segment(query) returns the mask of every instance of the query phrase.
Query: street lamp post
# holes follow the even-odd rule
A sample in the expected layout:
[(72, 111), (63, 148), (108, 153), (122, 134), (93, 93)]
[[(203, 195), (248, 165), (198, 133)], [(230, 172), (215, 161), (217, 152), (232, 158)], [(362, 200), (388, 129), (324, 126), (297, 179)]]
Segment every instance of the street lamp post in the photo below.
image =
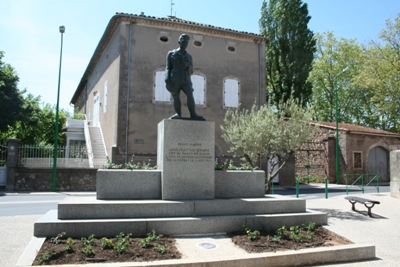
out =
[(59, 112), (59, 103), (60, 87), (61, 69), (62, 57), (63, 39), (63, 35), (65, 31), (65, 26), (61, 26), (59, 27), (59, 31), (61, 34), (61, 46), (60, 53), (59, 70), (58, 85), (57, 98), (56, 107), (55, 128), (54, 142), (53, 159), (53, 165), (52, 186), (52, 191), (55, 192), (56, 190), (57, 170), (57, 160), (58, 140), (58, 136), (59, 128), (58, 130)]
[(335, 116), (336, 128), (335, 149), (336, 147), (335, 155), (336, 153), (335, 157), (336, 163), (335, 162), (336, 172), (336, 184), (339, 184), (340, 182), (340, 175), (339, 156), (339, 140), (338, 121), (338, 93), (337, 80), (339, 77), (340, 76), (349, 70), (349, 67), (344, 68), (339, 74), (334, 77), (334, 81), (335, 99)]

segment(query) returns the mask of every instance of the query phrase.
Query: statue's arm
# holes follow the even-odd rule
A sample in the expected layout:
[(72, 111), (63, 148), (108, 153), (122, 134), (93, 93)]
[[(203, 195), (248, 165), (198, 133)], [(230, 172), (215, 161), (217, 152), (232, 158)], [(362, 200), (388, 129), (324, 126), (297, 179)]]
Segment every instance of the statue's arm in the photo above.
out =
[(170, 81), (171, 73), (172, 64), (171, 63), (171, 58), (172, 52), (168, 52), (166, 59), (166, 63), (165, 78), (166, 83), (168, 83)]
[(188, 59), (189, 57), (189, 62), (188, 71), (190, 75), (192, 75), (194, 71), (193, 72), (193, 67), (192, 58), (190, 54), (189, 56)]
[(171, 59), (172, 51), (168, 52), (166, 59), (166, 63), (165, 78), (165, 82), (167, 90), (170, 90), (171, 88), (171, 72), (172, 66)]

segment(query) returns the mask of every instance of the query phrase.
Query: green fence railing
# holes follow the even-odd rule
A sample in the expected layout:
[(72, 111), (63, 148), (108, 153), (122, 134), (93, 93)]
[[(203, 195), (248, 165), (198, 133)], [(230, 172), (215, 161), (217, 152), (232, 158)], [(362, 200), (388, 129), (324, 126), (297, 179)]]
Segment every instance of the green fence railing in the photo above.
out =
[(376, 187), (378, 194), (379, 192), (379, 174), (344, 174), (344, 177), (346, 181), (346, 194), (348, 195), (349, 188), (356, 186), (360, 188), (363, 194), (364, 194), (365, 190), (365, 188), (371, 184), (372, 182), (376, 183), (375, 187)]

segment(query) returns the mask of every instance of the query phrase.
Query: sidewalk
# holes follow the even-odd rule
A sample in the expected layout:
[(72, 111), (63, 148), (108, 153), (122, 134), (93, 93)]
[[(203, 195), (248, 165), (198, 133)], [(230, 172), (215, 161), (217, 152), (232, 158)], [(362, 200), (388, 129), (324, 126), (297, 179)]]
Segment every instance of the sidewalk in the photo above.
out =
[[(337, 264), (332, 266), (398, 266), (400, 261), (400, 252), (398, 248), (398, 240), (400, 240), (400, 231), (398, 231), (398, 225), (400, 221), (400, 200), (395, 198), (391, 198), (388, 193), (369, 193), (351, 192), (350, 195), (356, 195), (375, 200), (380, 201), (381, 205), (376, 205), (372, 210), (373, 218), (365, 216), (367, 208), (360, 204), (356, 204), (356, 208), (361, 212), (355, 212), (351, 210), (351, 205), (348, 201), (344, 199), (346, 195), (344, 191), (343, 195), (327, 198), (329, 199), (307, 199), (307, 208), (316, 210), (328, 213), (328, 224), (334, 231), (343, 236), (358, 244), (367, 243), (375, 245), (377, 259), (373, 261), (342, 264)], [(15, 266), (20, 256), (31, 239), (33, 231), (33, 223), (42, 215), (30, 215), (26, 216), (19, 216), (1, 217), (1, 227), (0, 236), (1, 240), (7, 240), (7, 243), (3, 242), (0, 243), (0, 266), (11, 267)], [(180, 247), (184, 248), (182, 252), (186, 258), (202, 258), (213, 255), (239, 253), (234, 247), (232, 250), (226, 249), (230, 246), (229, 241), (222, 238), (213, 238), (215, 242), (220, 242), (216, 249), (212, 251), (199, 249), (198, 244), (204, 242), (209, 242), (210, 239), (206, 237), (200, 238), (179, 238), (177, 242)], [(346, 189), (344, 185), (329, 185), (329, 188)], [(321, 185), (310, 184), (312, 185), (303, 185), (300, 189), (308, 187), (321, 187)], [(279, 193), (279, 188), (275, 193)]]

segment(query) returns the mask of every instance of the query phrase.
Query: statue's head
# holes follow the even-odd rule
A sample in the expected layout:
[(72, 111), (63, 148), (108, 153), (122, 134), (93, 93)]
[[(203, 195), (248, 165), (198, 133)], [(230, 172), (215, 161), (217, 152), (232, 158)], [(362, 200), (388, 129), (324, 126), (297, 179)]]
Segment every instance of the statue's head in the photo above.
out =
[(182, 49), (186, 49), (187, 46), (190, 39), (189, 35), (185, 34), (181, 34), (183, 35), (180, 35), (178, 42), (180, 44), (180, 48)]

